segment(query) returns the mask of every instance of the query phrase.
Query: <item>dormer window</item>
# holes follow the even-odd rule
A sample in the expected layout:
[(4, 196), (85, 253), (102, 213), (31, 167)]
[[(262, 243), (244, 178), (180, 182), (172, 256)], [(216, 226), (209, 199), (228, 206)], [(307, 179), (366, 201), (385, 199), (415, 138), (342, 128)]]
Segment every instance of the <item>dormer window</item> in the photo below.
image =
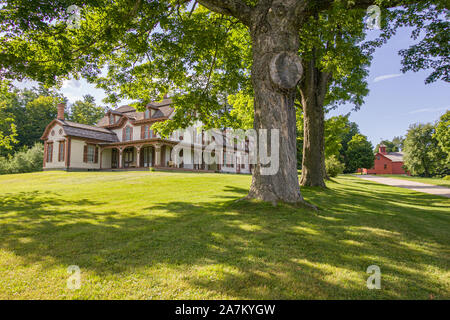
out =
[(144, 116), (145, 119), (149, 119), (151, 115), (150, 109), (146, 109)]
[(109, 116), (109, 123), (110, 125), (114, 124), (115, 120), (114, 122), (114, 116), (115, 115), (111, 114)]

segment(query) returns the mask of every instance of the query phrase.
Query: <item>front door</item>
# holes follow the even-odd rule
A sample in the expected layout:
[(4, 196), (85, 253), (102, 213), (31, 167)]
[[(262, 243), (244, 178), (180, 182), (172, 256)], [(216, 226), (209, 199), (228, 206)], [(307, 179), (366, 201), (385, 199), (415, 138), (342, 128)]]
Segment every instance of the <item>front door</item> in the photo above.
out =
[(112, 149), (111, 156), (111, 168), (118, 168), (119, 158), (118, 150), (116, 149)]
[(123, 160), (124, 168), (127, 168), (131, 167), (134, 161), (134, 153), (132, 148), (128, 148), (124, 150), (123, 155)]
[(145, 147), (141, 149), (142, 165), (144, 167), (151, 167), (153, 164), (153, 156), (152, 151), (154, 150), (150, 147)]

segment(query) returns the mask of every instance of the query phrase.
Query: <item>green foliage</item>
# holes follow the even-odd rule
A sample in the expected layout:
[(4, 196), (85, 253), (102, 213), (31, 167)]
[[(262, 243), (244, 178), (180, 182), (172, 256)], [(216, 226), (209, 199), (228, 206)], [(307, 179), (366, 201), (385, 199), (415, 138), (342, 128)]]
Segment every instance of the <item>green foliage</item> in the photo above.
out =
[(3, 135), (13, 134), (15, 143), (10, 143), (9, 148), (0, 145), (0, 156), (10, 155), (24, 147), (31, 148), (35, 143), (40, 141), (40, 138), (45, 128), (57, 115), (57, 111), (56, 107), (57, 103), (64, 101), (63, 97), (51, 90), (48, 90), (42, 87), (20, 90), (11, 86), (0, 90), (0, 136)]
[(382, 143), (383, 144), (386, 146), (386, 152), (399, 152), (400, 150), (399, 145), (395, 143), (392, 141), (386, 140), (382, 140), (379, 144), (378, 143), (374, 149), (374, 152), (378, 152), (379, 151), (379, 147)]
[(439, 145), (443, 151), (447, 154), (447, 162), (450, 162), (450, 110), (447, 111), (447, 112), (440, 117), (440, 119), (437, 123), (435, 128), (435, 132), (433, 137), (437, 140)]
[[(70, 75), (84, 77), (106, 91), (108, 95), (107, 102), (114, 103), (122, 99), (136, 99), (138, 108), (152, 100), (159, 99), (171, 89), (177, 113), (173, 120), (154, 126), (164, 135), (176, 128), (187, 126), (200, 119), (208, 127), (220, 127), (230, 122), (228, 96), (243, 91), (245, 95), (253, 96), (250, 79), (250, 69), (252, 64), (251, 41), (248, 29), (235, 18), (212, 12), (194, 1), (137, 1), (121, 0), (115, 1), (91, 0), (80, 2), (82, 21), (79, 29), (67, 29), (68, 6), (79, 2), (61, 0), (45, 5), (25, 0), (2, 0), (0, 12), (0, 68), (3, 77), (11, 79), (27, 78), (53, 85), (58, 84)], [(316, 8), (310, 0), (311, 8), (307, 13), (300, 34), (300, 54), (304, 61), (316, 60), (315, 67), (333, 75), (324, 105), (334, 106), (349, 100), (358, 108), (367, 92), (367, 67), (374, 49), (386, 42), (399, 26), (411, 25), (426, 33), (420, 48), (432, 47), (430, 51), (412, 49), (411, 59), (404, 59), (405, 68), (435, 68), (439, 74), (448, 73), (448, 26), (442, 16), (445, 11), (445, 1), (432, 0), (415, 6), (415, 1), (403, 1), (404, 6), (391, 11), (383, 10), (383, 32), (376, 40), (364, 42), (366, 29), (363, 22), (364, 10), (351, 8), (353, 1), (336, 1)], [(422, 54), (441, 62), (420, 65)], [(381, 6), (391, 6), (390, 1), (376, 1)], [(260, 1), (245, 1), (255, 6)], [(424, 23), (431, 18), (432, 24)]]
[(428, 177), (434, 176), (448, 174), (450, 168), (450, 164), (446, 161), (447, 157), (446, 153), (442, 150), (436, 138), (434, 138), (435, 128), (433, 125), (428, 123), (429, 124), (414, 124), (409, 127), (404, 143), (404, 165), (411, 174)]
[(75, 101), (71, 107), (71, 111), (69, 116), (69, 120), (79, 123), (90, 125), (96, 124), (104, 115), (106, 110), (102, 107), (95, 104), (95, 99), (90, 95), (83, 95), (83, 101)]
[(342, 146), (339, 152), (340, 152), (340, 157), (345, 166), (344, 173), (354, 173), (353, 169), (350, 165), (350, 163), (347, 152), (349, 143), (355, 135), (360, 133), (358, 125), (354, 122), (347, 122), (346, 125), (346, 132), (343, 137), (341, 143)]
[(343, 173), (345, 165), (339, 161), (337, 156), (335, 155), (329, 156), (331, 157), (326, 158), (325, 163), (326, 170), (329, 177), (335, 177), (339, 174)]
[(372, 168), (374, 164), (374, 160), (373, 147), (371, 143), (367, 140), (366, 136), (358, 133), (352, 137), (352, 138), (348, 143), (348, 147), (346, 153), (348, 162), (348, 166), (347, 170), (351, 172), (356, 172), (360, 168)]
[(10, 92), (10, 86), (9, 82), (0, 81), (0, 156), (2, 150), (11, 150), (14, 144), (18, 142), (16, 138), (17, 136), (17, 127), (15, 123), (14, 118), (7, 109), (9, 103), (13, 103), (14, 98), (14, 94)]
[(229, 127), (239, 128), (244, 130), (248, 129), (253, 128), (254, 113), (253, 100), (251, 96), (245, 94), (241, 91), (236, 94), (228, 96), (228, 102), (232, 107), (230, 113), (231, 119), (234, 119), (233, 123), (230, 123)]
[(25, 149), (18, 151), (12, 156), (4, 157), (0, 157), (0, 174), (25, 173), (29, 172), (42, 171), (43, 157), (44, 149), (42, 143), (36, 143), (33, 147), (29, 149)]
[(325, 139), (325, 159), (333, 156), (338, 156), (340, 151), (342, 147), (342, 143), (344, 138), (348, 133), (350, 129), (347, 125), (349, 121), (348, 118), (350, 114), (346, 114), (348, 115), (342, 116), (343, 115), (331, 117), (325, 120), (324, 141)]

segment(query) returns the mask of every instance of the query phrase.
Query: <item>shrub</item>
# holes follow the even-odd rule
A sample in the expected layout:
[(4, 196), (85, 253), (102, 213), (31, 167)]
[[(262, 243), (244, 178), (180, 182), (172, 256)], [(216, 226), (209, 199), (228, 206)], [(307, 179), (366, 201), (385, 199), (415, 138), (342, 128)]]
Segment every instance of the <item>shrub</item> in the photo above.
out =
[(22, 173), (38, 171), (42, 171), (43, 155), (43, 145), (37, 142), (33, 147), (27, 150), (17, 151), (14, 155), (7, 158), (0, 158), (0, 174)]
[(339, 161), (335, 155), (333, 155), (325, 160), (325, 164), (327, 173), (329, 177), (335, 177), (339, 174), (343, 173), (344, 169), (344, 164)]
[(442, 179), (446, 180), (450, 180), (450, 175), (447, 175)]

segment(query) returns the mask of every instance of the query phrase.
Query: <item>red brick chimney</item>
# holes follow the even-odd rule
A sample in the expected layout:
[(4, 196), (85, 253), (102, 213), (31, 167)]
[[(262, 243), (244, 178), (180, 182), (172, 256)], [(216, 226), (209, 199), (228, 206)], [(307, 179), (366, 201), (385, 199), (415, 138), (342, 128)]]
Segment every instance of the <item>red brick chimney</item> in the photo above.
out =
[(387, 154), (386, 149), (386, 145), (382, 144), (379, 146), (379, 153), (383, 154)]
[(57, 119), (60, 120), (64, 120), (65, 118), (64, 114), (65, 110), (65, 104), (63, 103), (59, 103), (57, 106)]

